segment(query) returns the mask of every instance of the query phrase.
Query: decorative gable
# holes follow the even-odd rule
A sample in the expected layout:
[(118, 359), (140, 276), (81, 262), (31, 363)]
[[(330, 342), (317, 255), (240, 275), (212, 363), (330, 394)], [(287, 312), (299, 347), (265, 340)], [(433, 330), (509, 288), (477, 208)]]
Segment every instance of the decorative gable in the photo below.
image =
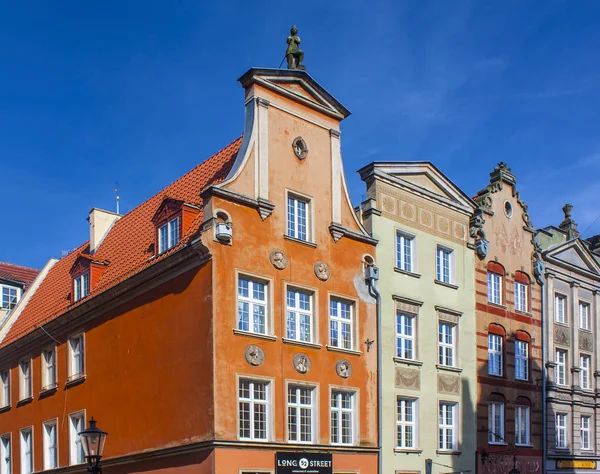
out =
[(581, 242), (579, 238), (565, 243), (557, 247), (546, 252), (544, 256), (548, 261), (554, 261), (554, 263), (568, 267), (576, 271), (589, 272), (600, 276), (600, 267), (587, 248)]

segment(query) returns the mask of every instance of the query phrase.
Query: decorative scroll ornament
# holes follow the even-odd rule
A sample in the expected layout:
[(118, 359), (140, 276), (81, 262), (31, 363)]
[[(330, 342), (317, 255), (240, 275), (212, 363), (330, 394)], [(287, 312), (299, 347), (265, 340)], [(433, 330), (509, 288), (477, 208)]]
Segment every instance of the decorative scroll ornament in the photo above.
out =
[(538, 284), (543, 285), (543, 281), (545, 272), (545, 263), (542, 258), (542, 253), (543, 249), (539, 243), (539, 238), (537, 232), (533, 237), (531, 241), (534, 247), (534, 251), (532, 256), (532, 260), (533, 274)]
[(282, 270), (286, 268), (288, 264), (288, 259), (286, 255), (282, 250), (278, 249), (273, 249), (270, 253), (270, 261), (273, 266), (278, 270)]
[(336, 364), (336, 372), (339, 377), (346, 379), (350, 377), (352, 373), (352, 367), (350, 363), (350, 362), (345, 359), (340, 359)]
[(245, 350), (245, 359), (247, 363), (253, 366), (259, 366), (263, 364), (265, 357), (264, 351), (259, 347), (255, 345), (249, 345)]
[(311, 363), (310, 359), (307, 355), (302, 353), (299, 353), (294, 356), (293, 360), (293, 364), (296, 371), (302, 374), (306, 374), (311, 368)]
[(328, 265), (324, 262), (322, 261), (317, 261), (314, 265), (314, 272), (318, 279), (325, 281), (329, 279), (330, 277), (330, 269)]
[(480, 209), (476, 209), (474, 214), (470, 220), (470, 237), (475, 239), (475, 250), (478, 257), (482, 260), (486, 257), (489, 251), (489, 246), (490, 244), (483, 229), (483, 225), (485, 224), (485, 220), (483, 216), (483, 211)]

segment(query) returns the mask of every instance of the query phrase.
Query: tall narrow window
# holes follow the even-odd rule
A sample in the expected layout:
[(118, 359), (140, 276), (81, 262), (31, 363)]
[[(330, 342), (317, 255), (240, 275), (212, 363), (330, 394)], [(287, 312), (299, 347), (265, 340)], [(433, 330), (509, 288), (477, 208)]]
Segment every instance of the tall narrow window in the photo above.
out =
[(83, 411), (69, 416), (69, 449), (70, 465), (80, 464), (84, 463), (84, 454), (79, 433), (84, 430), (84, 415)]
[(306, 241), (309, 241), (308, 228), (308, 201), (290, 195), (288, 198), (287, 221), (287, 235), (291, 237)]
[(450, 284), (452, 279), (452, 257), (453, 251), (450, 249), (444, 247), (438, 246), (437, 250), (436, 267), (436, 279), (441, 282), (445, 283)]
[(580, 302), (579, 305), (579, 325), (581, 329), (586, 330), (591, 330), (589, 312), (590, 305), (586, 303)]
[(10, 374), (9, 370), (0, 371), (0, 408), (6, 407), (10, 405)]
[(398, 232), (396, 236), (396, 267), (407, 272), (413, 272), (413, 249), (414, 237), (403, 233)]
[(350, 445), (354, 444), (354, 416), (355, 394), (352, 392), (332, 390), (331, 395), (331, 444), (338, 444)]
[(90, 289), (89, 272), (85, 272), (79, 276), (74, 279), (74, 301), (77, 301), (85, 297), (89, 294)]
[(528, 380), (529, 360), (529, 343), (525, 341), (519, 340), (515, 340), (515, 378), (519, 380)]
[(268, 438), (270, 418), (269, 407), (269, 383), (264, 381), (240, 380), (239, 385), (238, 397), (239, 405), (239, 435), (240, 439), (266, 441)]
[(56, 387), (56, 367), (55, 362), (56, 354), (56, 350), (53, 346), (53, 348), (46, 350), (42, 351), (42, 391), (51, 389)]
[(517, 406), (515, 409), (515, 444), (520, 445), (531, 445), (530, 434), (530, 406)]
[(582, 389), (590, 389), (591, 386), (590, 381), (590, 363), (591, 359), (589, 355), (580, 354), (580, 385)]
[(0, 295), (1, 299), (0, 304), (0, 308), (9, 310), (14, 308), (18, 302), (21, 290), (18, 288), (4, 285), (0, 285), (1, 290), (2, 290)]
[(159, 253), (162, 253), (170, 249), (176, 245), (179, 241), (179, 217), (176, 217), (158, 228), (158, 241)]
[(495, 304), (502, 305), (502, 276), (495, 272), (488, 271), (487, 276), (488, 297), (488, 301)]
[(397, 420), (396, 424), (397, 430), (397, 448), (411, 449), (416, 447), (417, 400), (398, 397), (397, 400)]
[(84, 376), (85, 372), (84, 365), (84, 351), (83, 334), (80, 334), (73, 337), (70, 337), (68, 341), (69, 360), (68, 369), (68, 380), (74, 380)]
[(591, 416), (581, 416), (580, 432), (581, 442), (581, 450), (588, 450), (592, 449), (591, 446)]
[(439, 434), (438, 443), (439, 450), (448, 451), (452, 451), (456, 450), (457, 442), (457, 413), (458, 404), (443, 402), (439, 404)]
[(526, 312), (528, 311), (528, 285), (522, 282), (517, 281), (515, 284), (515, 308), (517, 311)]
[(556, 369), (556, 378), (555, 382), (559, 385), (566, 385), (566, 369), (567, 351), (558, 349), (555, 354)]
[(351, 350), (353, 349), (353, 306), (351, 303), (335, 298), (331, 298), (330, 303), (330, 345), (336, 347)]
[(446, 322), (439, 322), (438, 333), (438, 350), (439, 354), (438, 361), (439, 365), (442, 365), (452, 367), (455, 365), (455, 359), (454, 355), (455, 351), (455, 326)]
[(567, 448), (567, 414), (557, 413), (555, 417), (556, 422), (555, 437), (555, 444), (556, 448), (563, 449)]
[(20, 375), (20, 400), (25, 400), (31, 398), (32, 394), (31, 366), (31, 360), (24, 360), (19, 363)]
[(44, 438), (43, 442), (44, 444), (44, 470), (54, 469), (58, 466), (57, 459), (57, 425), (56, 421), (45, 422), (43, 426), (44, 430), (43, 434)]
[(11, 448), (11, 440), (10, 433), (6, 435), (0, 436), (0, 474), (11, 474), (11, 455), (12, 457)]
[(488, 405), (488, 440), (489, 444), (500, 444), (505, 443), (504, 434), (504, 403), (497, 402), (493, 402)]
[(240, 276), (238, 280), (238, 329), (241, 330), (259, 334), (267, 334), (267, 284), (258, 280)]
[(21, 470), (21, 474), (31, 474), (33, 471), (33, 458), (32, 435), (32, 427), (20, 430), (20, 436)]
[(566, 317), (565, 313), (566, 307), (566, 297), (562, 295), (556, 294), (554, 302), (554, 317), (555, 321), (562, 324), (566, 324)]
[(304, 342), (313, 342), (313, 329), (312, 321), (313, 317), (312, 308), (312, 294), (306, 291), (289, 288), (287, 292), (287, 338)]
[(314, 417), (314, 390), (312, 387), (292, 386), (288, 386), (288, 441), (292, 442), (309, 443), (313, 443)]
[(414, 316), (398, 312), (397, 311), (396, 330), (397, 352), (397, 357), (400, 358), (413, 360), (415, 358), (414, 349), (415, 327), (414, 329), (415, 320)]
[(503, 375), (503, 337), (499, 335), (495, 334), (488, 334), (488, 372), (490, 375), (501, 376)]

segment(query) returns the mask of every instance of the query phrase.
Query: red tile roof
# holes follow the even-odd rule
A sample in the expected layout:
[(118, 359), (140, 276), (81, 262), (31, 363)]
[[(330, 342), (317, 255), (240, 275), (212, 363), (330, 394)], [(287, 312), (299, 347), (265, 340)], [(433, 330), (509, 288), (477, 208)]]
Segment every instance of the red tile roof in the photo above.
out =
[(39, 270), (3, 262), (0, 262), (0, 279), (11, 280), (9, 281), (20, 282), (24, 284), (25, 288), (27, 288), (35, 278), (39, 272)]
[(85, 243), (57, 262), (51, 269), (5, 337), (0, 343), (0, 347), (6, 346), (17, 339), (32, 331), (38, 326), (56, 318), (79, 304), (112, 287), (133, 275), (154, 264), (184, 245), (191, 236), (197, 232), (203, 219), (201, 211), (185, 234), (174, 248), (154, 259), (150, 259), (155, 253), (153, 248), (155, 239), (154, 226), (151, 220), (166, 196), (177, 199), (202, 207), (200, 192), (208, 186), (224, 181), (234, 162), (241, 143), (241, 137), (225, 148), (116, 221), (94, 254), (94, 260), (106, 260), (110, 262), (88, 297), (74, 304), (70, 302), (69, 295), (72, 290), (72, 281), (69, 271), (82, 252), (89, 254), (89, 242)]

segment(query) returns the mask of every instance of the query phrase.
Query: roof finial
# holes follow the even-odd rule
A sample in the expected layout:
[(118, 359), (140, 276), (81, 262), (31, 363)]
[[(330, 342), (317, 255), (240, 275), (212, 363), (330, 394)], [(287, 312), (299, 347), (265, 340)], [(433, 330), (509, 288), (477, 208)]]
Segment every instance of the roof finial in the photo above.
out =
[(298, 31), (295, 25), (291, 27), (290, 35), (287, 39), (288, 46), (286, 52), (287, 65), (288, 69), (295, 69), (304, 70), (307, 68), (302, 64), (304, 56), (304, 52), (298, 48), (300, 43), (301, 43), (301, 39), (297, 34)]
[(563, 230), (567, 235), (569, 240), (577, 238), (581, 235), (578, 230), (578, 226), (576, 222), (572, 219), (571, 214), (573, 207), (572, 205), (567, 203), (563, 206), (562, 210), (564, 214), (564, 220), (559, 225), (559, 229)]

